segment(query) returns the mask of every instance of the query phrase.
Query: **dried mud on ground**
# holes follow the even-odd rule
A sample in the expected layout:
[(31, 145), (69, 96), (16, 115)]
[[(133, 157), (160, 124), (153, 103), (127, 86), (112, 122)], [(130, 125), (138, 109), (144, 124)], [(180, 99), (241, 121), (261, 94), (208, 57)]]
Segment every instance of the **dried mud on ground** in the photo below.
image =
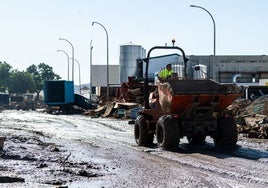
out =
[[(69, 160), (72, 153), (67, 151), (63, 146), (53, 143), (45, 142), (39, 139), (46, 138), (34, 131), (32, 135), (25, 136), (13, 135), (6, 135), (7, 139), (4, 148), (0, 154), (0, 186), (9, 186), (9, 183), (18, 183), (10, 185), (10, 187), (17, 186), (25, 186), (25, 187), (50, 185), (59, 186), (65, 185), (74, 181), (86, 181), (91, 178), (102, 177), (107, 171), (107, 167), (103, 164), (97, 164), (93, 162), (75, 161)], [(20, 184), (21, 183), (26, 183), (26, 185)]]
[(205, 145), (200, 146), (192, 146), (187, 143), (187, 139), (181, 139), (179, 147), (171, 150), (165, 150), (158, 148), (156, 144), (150, 147), (140, 147), (135, 144), (133, 132), (133, 125), (129, 125), (127, 120), (121, 120), (110, 118), (92, 118), (82, 115), (53, 115), (31, 111), (3, 111), (0, 115), (0, 136), (5, 136), (4, 148), (0, 153), (0, 187), (75, 187), (97, 187), (103, 187), (107, 188), (114, 187), (168, 187), (172, 188), (183, 187), (268, 187), (268, 141), (264, 139), (250, 139), (240, 134), (238, 144), (236, 148), (215, 149), (212, 139), (207, 137)]

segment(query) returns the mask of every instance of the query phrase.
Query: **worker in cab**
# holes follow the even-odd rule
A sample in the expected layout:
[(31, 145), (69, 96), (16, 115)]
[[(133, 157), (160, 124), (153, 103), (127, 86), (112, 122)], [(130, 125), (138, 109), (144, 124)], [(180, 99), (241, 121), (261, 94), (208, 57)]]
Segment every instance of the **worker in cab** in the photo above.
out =
[(172, 69), (172, 65), (171, 64), (167, 64), (165, 69), (161, 70), (158, 74), (159, 79), (166, 79), (171, 78), (174, 72)]

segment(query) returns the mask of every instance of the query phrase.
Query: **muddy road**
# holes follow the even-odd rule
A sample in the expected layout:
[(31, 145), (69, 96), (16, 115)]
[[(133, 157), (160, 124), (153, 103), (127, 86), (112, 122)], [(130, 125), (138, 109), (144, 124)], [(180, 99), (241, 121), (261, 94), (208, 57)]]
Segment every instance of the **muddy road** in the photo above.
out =
[(236, 148), (229, 148), (215, 149), (211, 138), (207, 138), (204, 146), (190, 146), (185, 139), (181, 139), (180, 147), (170, 150), (164, 150), (155, 146), (149, 147), (138, 147), (134, 140), (133, 125), (128, 124), (128, 120), (121, 120), (100, 118), (96, 119), (81, 115), (50, 115), (45, 113), (17, 111), (2, 111), (0, 115), (0, 136), (7, 137), (0, 155), (0, 187), (172, 187), (268, 187), (268, 140), (249, 139), (240, 135)]

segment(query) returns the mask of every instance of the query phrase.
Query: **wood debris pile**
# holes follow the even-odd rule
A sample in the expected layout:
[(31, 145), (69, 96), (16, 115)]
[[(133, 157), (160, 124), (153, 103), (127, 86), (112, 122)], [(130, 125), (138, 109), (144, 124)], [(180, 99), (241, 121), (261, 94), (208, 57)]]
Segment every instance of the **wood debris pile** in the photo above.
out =
[(90, 110), (84, 113), (86, 115), (88, 115), (92, 117), (111, 117), (123, 119), (135, 119), (137, 115), (138, 110), (142, 108), (142, 106), (138, 103), (126, 103), (114, 102), (110, 102), (106, 104), (108, 105), (102, 106), (100, 107), (95, 110)]
[(131, 102), (138, 103), (142, 104), (144, 100), (144, 96), (143, 91), (144, 84), (134, 79), (136, 78), (133, 77), (128, 77), (128, 82), (124, 82), (118, 90), (117, 97), (118, 100), (125, 102)]

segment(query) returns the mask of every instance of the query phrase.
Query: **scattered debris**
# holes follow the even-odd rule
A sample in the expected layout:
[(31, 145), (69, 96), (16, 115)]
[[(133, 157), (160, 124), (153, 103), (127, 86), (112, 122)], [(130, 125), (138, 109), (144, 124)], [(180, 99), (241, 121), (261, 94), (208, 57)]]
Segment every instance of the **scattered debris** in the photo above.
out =
[[(118, 97), (105, 105), (97, 107), (97, 106), (93, 109), (84, 109), (75, 105), (72, 106), (74, 112), (82, 114), (87, 115), (93, 118), (104, 117), (104, 118), (111, 117), (121, 119), (131, 119), (132, 121), (136, 119), (139, 110), (143, 108), (143, 97), (142, 84), (136, 81), (130, 77), (129, 82), (122, 84), (121, 88), (119, 88)], [(253, 100), (240, 99), (233, 102), (226, 110), (235, 117), (238, 128), (238, 132), (248, 137), (253, 138), (257, 138), (268, 139), (268, 95), (264, 95), (260, 97)], [(26, 101), (12, 102), (8, 105), (0, 103), (0, 112), (6, 109), (29, 110), (36, 110), (45, 109), (45, 105), (40, 99), (40, 101), (33, 103), (33, 101)], [(58, 148), (54, 148), (56, 152)], [(46, 113), (46, 110), (42, 111)], [(1, 144), (0, 149), (1, 151)]]
[(229, 112), (233, 114), (235, 116), (238, 128), (238, 132), (245, 135), (250, 138), (253, 138), (268, 139), (268, 95), (263, 95), (265, 96), (260, 97), (253, 101), (249, 100), (239, 100), (235, 101), (232, 105), (228, 107)]
[[(82, 161), (80, 160), (76, 161), (70, 158), (71, 154), (70, 150), (66, 157), (66, 150), (62, 149), (57, 152), (51, 151), (51, 146), (55, 147), (55, 144), (49, 143), (44, 143), (32, 130), (31, 135), (27, 136), (17, 136), (12, 134), (8, 136), (4, 150), (0, 152), (0, 183), (25, 183), (29, 184), (34, 183), (42, 185), (46, 184), (51, 185), (56, 185), (61, 187), (65, 187), (65, 184), (68, 183), (69, 179), (84, 181), (87, 179), (80, 179), (82, 178), (92, 178), (96, 177), (103, 176), (102, 172), (102, 168), (97, 164), (90, 161)], [(35, 174), (34, 178), (28, 178)], [(24, 174), (21, 178), (19, 174)]]
[(90, 110), (84, 113), (84, 115), (88, 115), (92, 117), (102, 117), (106, 118), (108, 117), (121, 118), (125, 119), (126, 118), (135, 118), (135, 114), (132, 113), (136, 113), (137, 115), (137, 111), (141, 108), (142, 108), (142, 105), (138, 103), (130, 103), (114, 102), (110, 102), (103, 106), (102, 106), (95, 110)]
[(0, 136), (0, 151), (2, 151), (4, 147), (4, 143), (6, 139), (6, 137)]
[(129, 76), (128, 78), (128, 82), (124, 82), (118, 90), (117, 97), (117, 99), (122, 101), (127, 102), (143, 103), (144, 99), (143, 90), (144, 83), (142, 81), (134, 79), (136, 78), (132, 76)]
[(25, 182), (25, 179), (24, 178), (16, 177), (2, 176), (0, 176), (0, 183), (8, 183), (21, 182)]
[(61, 162), (62, 164), (66, 162), (69, 158), (71, 155), (71, 151), (66, 158)]

